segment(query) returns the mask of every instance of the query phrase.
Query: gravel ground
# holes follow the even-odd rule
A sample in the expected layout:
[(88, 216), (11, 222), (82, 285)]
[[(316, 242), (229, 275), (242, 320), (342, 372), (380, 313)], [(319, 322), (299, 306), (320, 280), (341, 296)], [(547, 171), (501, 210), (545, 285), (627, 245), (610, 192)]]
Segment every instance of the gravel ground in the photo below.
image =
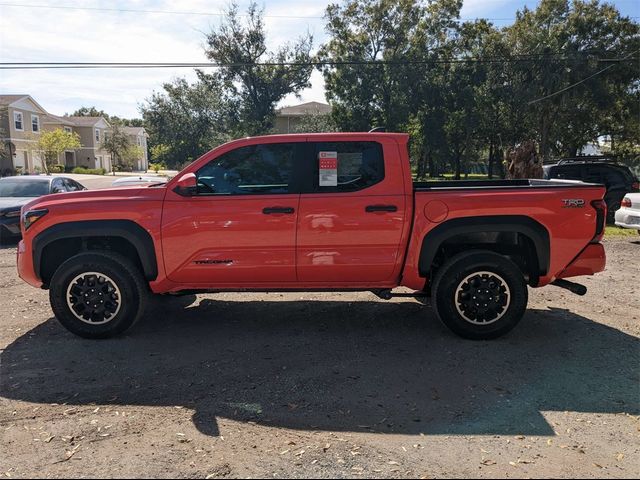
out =
[(507, 337), (491, 342), (470, 342), (455, 337), (436, 321), (430, 309), (407, 297), (384, 302), (367, 293), (316, 294), (218, 294), (155, 299), (143, 320), (123, 337), (105, 341), (80, 340), (65, 331), (52, 316), (46, 293), (26, 286), (15, 275), (15, 247), (0, 249), (0, 474), (9, 477), (317, 477), (501, 477), (640, 477), (640, 325), (640, 279), (638, 273), (640, 242), (633, 238), (607, 240), (608, 271), (584, 280), (590, 292), (581, 298), (554, 287), (531, 291), (530, 309), (519, 327)]

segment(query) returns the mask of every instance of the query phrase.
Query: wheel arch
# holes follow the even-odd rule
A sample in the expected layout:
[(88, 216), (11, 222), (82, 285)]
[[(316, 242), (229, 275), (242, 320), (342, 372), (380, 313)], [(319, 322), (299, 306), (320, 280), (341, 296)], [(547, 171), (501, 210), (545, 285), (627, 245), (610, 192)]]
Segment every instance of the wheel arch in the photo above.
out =
[(46, 287), (55, 269), (65, 260), (74, 254), (82, 251), (97, 250), (97, 246), (102, 245), (109, 249), (125, 255), (137, 264), (142, 271), (146, 280), (154, 280), (158, 274), (157, 258), (153, 241), (149, 233), (138, 224), (130, 220), (90, 220), (84, 221), (63, 222), (52, 226), (42, 231), (34, 238), (32, 246), (33, 263), (36, 276), (41, 279)]
[[(500, 244), (501, 235), (515, 234), (517, 239), (523, 239), (528, 246), (521, 252), (527, 257), (527, 266), (530, 270), (530, 284), (537, 285), (538, 278), (547, 274), (550, 267), (550, 239), (548, 230), (541, 224), (530, 217), (517, 215), (501, 215), (499, 216), (487, 216), (458, 218), (446, 221), (434, 228), (425, 235), (422, 242), (418, 266), (420, 277), (430, 277), (436, 260), (442, 253), (445, 246), (452, 242), (469, 239), (471, 248), (486, 248), (489, 244), (498, 254), (505, 250), (505, 245)], [(493, 238), (485, 238), (486, 243), (477, 243), (479, 238), (487, 237), (489, 234), (495, 234)]]

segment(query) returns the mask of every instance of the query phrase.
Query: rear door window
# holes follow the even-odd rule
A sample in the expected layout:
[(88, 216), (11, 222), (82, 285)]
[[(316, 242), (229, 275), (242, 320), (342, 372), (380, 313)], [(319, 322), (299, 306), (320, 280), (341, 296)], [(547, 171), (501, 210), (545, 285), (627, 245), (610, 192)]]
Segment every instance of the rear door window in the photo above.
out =
[(560, 166), (552, 169), (551, 177), (553, 178), (573, 180), (582, 180), (582, 173), (581, 168), (577, 168), (569, 166)]
[(64, 184), (62, 179), (58, 178), (58, 179), (53, 180), (51, 187), (51, 193), (60, 193), (68, 191)]
[(313, 157), (313, 191), (326, 193), (347, 192), (352, 192), (366, 189), (383, 181), (385, 177), (385, 173), (382, 146), (376, 142), (313, 142), (310, 149)]
[(64, 181), (65, 186), (67, 191), (77, 191), (82, 190), (82, 187), (76, 182), (70, 179), (65, 178)]
[(587, 171), (585, 181), (593, 183), (598, 183), (606, 185), (607, 188), (618, 187), (623, 187), (625, 183), (624, 177), (621, 172), (618, 171), (614, 168), (610, 168), (603, 166), (590, 166)]

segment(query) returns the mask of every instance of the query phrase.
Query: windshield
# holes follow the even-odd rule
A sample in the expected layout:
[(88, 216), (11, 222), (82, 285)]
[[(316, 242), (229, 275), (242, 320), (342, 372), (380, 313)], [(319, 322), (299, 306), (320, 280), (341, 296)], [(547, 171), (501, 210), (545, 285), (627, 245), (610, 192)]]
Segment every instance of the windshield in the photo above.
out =
[(38, 197), (49, 193), (49, 182), (43, 181), (30, 181), (5, 179), (0, 182), (0, 197)]

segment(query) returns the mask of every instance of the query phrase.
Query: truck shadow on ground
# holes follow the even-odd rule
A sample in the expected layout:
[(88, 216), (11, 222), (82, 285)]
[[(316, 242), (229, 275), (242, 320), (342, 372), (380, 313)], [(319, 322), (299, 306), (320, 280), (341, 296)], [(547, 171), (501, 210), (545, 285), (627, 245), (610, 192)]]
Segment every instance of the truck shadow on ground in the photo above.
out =
[(224, 301), (191, 297), (156, 300), (146, 317), (123, 338), (102, 341), (76, 339), (51, 318), (21, 337), (1, 352), (0, 393), (5, 398), (30, 402), (78, 405), (107, 404), (157, 406), (183, 406), (194, 410), (193, 421), (201, 433), (219, 435), (217, 418), (227, 418), (278, 427), (311, 430), (380, 432), (410, 434), (505, 434), (554, 435), (542, 411), (566, 411), (640, 414), (637, 361), (640, 346), (637, 338), (562, 309), (530, 310), (521, 324), (510, 336), (491, 342), (470, 342), (455, 337), (436, 321), (430, 309), (410, 300), (393, 304), (376, 301), (280, 301), (276, 293), (273, 301)]

